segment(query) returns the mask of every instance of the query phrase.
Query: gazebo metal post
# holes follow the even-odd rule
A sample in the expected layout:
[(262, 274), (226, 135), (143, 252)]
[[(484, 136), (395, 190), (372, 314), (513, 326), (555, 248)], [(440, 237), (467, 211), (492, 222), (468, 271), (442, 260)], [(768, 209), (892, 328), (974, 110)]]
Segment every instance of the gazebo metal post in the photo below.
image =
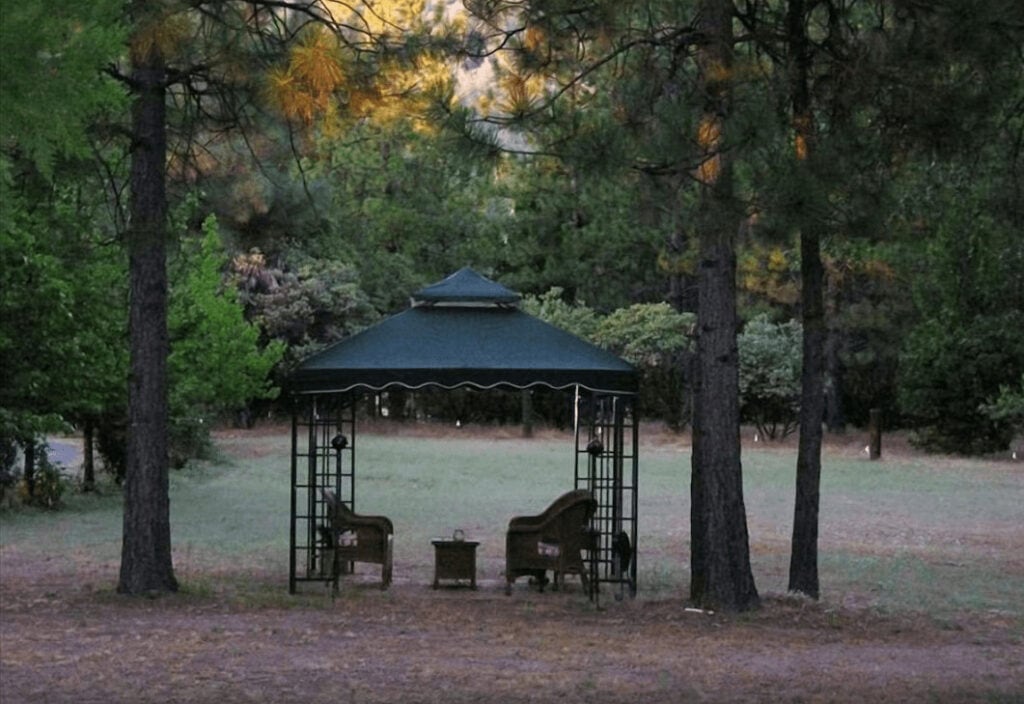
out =
[(631, 496), (631, 511), (632, 519), (631, 524), (632, 558), (630, 565), (630, 580), (631, 596), (635, 597), (637, 588), (637, 547), (639, 512), (639, 419), (637, 405), (637, 397), (632, 397), (629, 410), (631, 414), (630, 422), (631, 432), (631, 445), (632, 449), (631, 458), (632, 489)]
[(298, 493), (297, 489), (298, 467), (298, 443), (297, 439), (298, 427), (298, 408), (293, 406), (292, 413), (291, 442), (291, 460), (290, 464), (291, 476), (289, 544), (289, 593), (294, 594), (296, 590), (297, 554), (296, 548), (297, 534), (297, 527), (296, 514)]

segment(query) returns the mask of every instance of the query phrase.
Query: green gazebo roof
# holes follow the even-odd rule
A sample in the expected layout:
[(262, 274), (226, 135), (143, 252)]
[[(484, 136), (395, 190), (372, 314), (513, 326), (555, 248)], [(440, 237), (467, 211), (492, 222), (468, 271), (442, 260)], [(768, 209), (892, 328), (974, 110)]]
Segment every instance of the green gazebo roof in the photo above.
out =
[(638, 374), (631, 365), (606, 351), (518, 309), (519, 294), (466, 268), (414, 294), (411, 307), (304, 360), (291, 377), (291, 390), (296, 393), (328, 393), (355, 390), (382, 390), (393, 386), (413, 389), (426, 387), (527, 388), (533, 386), (569, 388), (577, 385), (591, 390), (618, 393), (636, 393)]

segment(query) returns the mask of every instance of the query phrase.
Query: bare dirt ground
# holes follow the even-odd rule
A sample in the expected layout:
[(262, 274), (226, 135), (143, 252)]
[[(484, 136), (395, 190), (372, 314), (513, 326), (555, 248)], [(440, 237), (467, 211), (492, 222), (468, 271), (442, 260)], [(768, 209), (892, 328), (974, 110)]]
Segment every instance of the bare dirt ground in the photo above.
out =
[[(296, 597), (282, 596), (281, 575), (257, 571), (230, 571), (210, 577), (220, 588), (151, 599), (118, 597), (107, 584), (116, 567), (80, 559), (63, 560), (8, 546), (0, 563), (0, 703), (88, 703), (325, 702), (349, 704), (391, 702), (1012, 702), (1024, 701), (1024, 637), (1019, 619), (986, 612), (938, 622), (920, 615), (882, 614), (867, 608), (819, 604), (796, 598), (767, 597), (759, 610), (737, 616), (689, 611), (682, 596), (617, 601), (603, 594), (600, 610), (590, 604), (574, 581), (562, 592), (538, 593), (523, 583), (507, 598), (498, 584), (484, 582), (479, 590), (429, 588), (429, 575), (414, 575), (381, 592), (372, 569), (354, 577), (334, 601), (319, 587)], [(852, 446), (831, 448), (838, 453), (860, 451)]]

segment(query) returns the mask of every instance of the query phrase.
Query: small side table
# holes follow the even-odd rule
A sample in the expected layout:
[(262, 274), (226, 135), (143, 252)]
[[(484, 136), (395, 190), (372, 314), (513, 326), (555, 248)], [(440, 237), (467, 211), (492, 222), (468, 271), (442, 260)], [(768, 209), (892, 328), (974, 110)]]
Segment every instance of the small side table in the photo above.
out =
[(470, 587), (476, 590), (476, 549), (479, 541), (443, 539), (432, 539), (432, 543), (435, 549), (435, 569), (433, 585), (434, 590), (438, 588), (440, 579), (464, 580), (470, 580)]

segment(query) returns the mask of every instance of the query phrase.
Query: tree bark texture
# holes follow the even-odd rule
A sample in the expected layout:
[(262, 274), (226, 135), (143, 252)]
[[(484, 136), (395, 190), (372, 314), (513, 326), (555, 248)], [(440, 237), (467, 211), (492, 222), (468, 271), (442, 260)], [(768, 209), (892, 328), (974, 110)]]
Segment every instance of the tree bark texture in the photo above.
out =
[[(803, 334), (801, 383), (800, 428), (796, 474), (796, 490), (788, 588), (815, 598), (819, 596), (818, 562), (817, 555), (820, 491), (821, 451), (825, 405), (824, 384), (824, 353), (826, 334), (824, 307), (824, 274), (820, 251), (820, 238), (812, 204), (805, 203), (799, 218), (801, 266), (801, 301)], [(796, 145), (796, 157), (801, 168), (806, 168), (813, 141), (813, 116), (810, 103), (809, 80), (810, 49), (805, 27), (805, 0), (790, 0), (787, 18), (787, 32), (789, 36), (792, 103)]]
[(95, 486), (95, 465), (94, 461), (95, 451), (94, 447), (95, 431), (95, 423), (91, 420), (86, 420), (83, 427), (83, 484), (82, 488), (83, 492), (89, 492), (94, 490)]
[(825, 406), (824, 383), (824, 348), (826, 332), (822, 291), (823, 269), (820, 254), (820, 241), (814, 228), (806, 228), (801, 234), (801, 250), (803, 349), (801, 380), (800, 431), (796, 472), (796, 490), (788, 589), (805, 594), (816, 599), (819, 595), (818, 560), (817, 550), (819, 517), (822, 429)]
[(168, 287), (166, 265), (166, 69), (157, 47), (145, 48), (134, 47), (132, 82), (135, 93), (133, 107), (133, 145), (130, 177), (131, 199), (131, 222), (128, 233), (130, 296), (129, 327), (130, 344), (129, 425), (127, 436), (122, 556), (118, 592), (132, 594), (175, 591), (178, 587), (172, 568), (168, 486), (168, 412), (167, 367), (168, 345), (167, 320)]
[(35, 496), (35, 491), (36, 477), (35, 473), (37, 460), (36, 459), (36, 451), (39, 443), (35, 437), (30, 437), (22, 441), (23, 455), (23, 478), (28, 496), (31, 498)]
[(750, 566), (749, 547), (743, 492), (740, 449), (735, 240), (740, 224), (740, 213), (733, 201), (731, 164), (727, 151), (723, 149), (723, 131), (729, 109), (732, 42), (732, 4), (730, 0), (705, 0), (700, 7), (700, 23), (704, 41), (699, 58), (705, 97), (704, 113), (698, 138), (704, 151), (704, 163), (697, 175), (701, 185), (698, 290), (698, 323), (691, 484), (691, 599), (700, 606), (732, 610), (744, 610), (757, 606), (758, 596)]

